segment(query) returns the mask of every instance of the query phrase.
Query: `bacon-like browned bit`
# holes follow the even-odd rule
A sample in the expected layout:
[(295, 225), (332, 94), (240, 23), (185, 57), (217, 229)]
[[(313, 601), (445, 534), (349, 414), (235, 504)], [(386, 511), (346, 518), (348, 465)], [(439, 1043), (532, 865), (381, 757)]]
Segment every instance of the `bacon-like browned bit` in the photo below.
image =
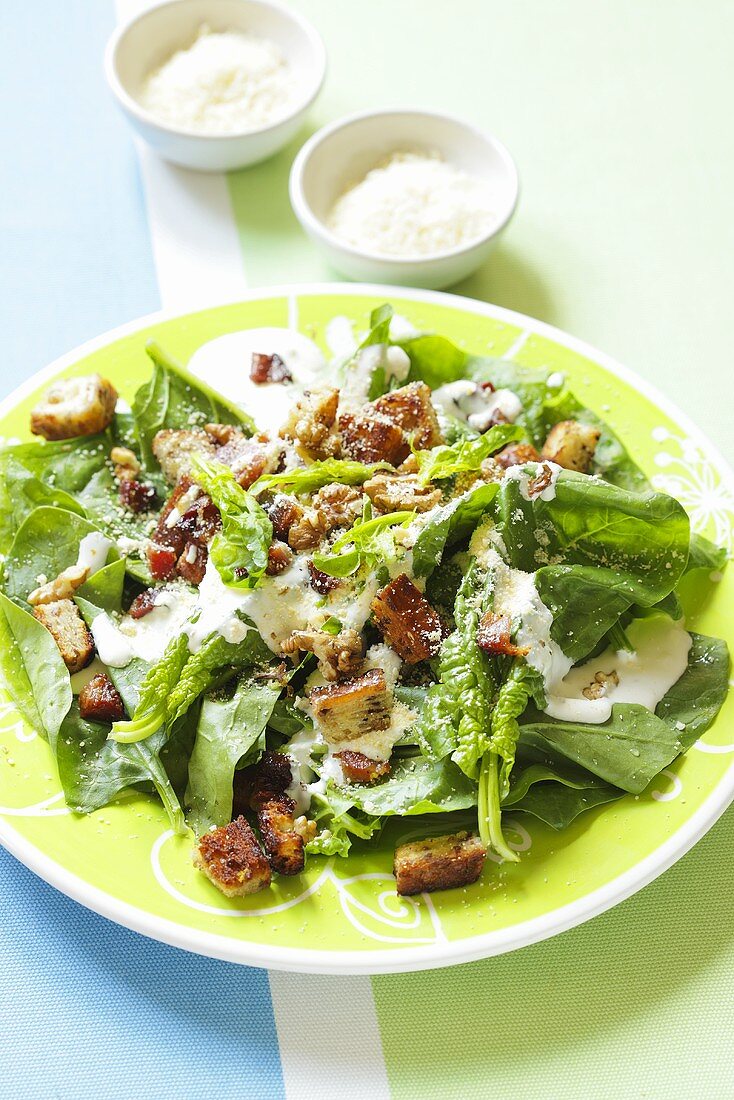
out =
[(436, 412), (431, 400), (431, 390), (424, 382), (416, 381), (381, 396), (372, 403), (372, 407), (379, 413), (385, 416), (404, 431), (411, 439), (414, 449), (428, 449), (441, 444), (443, 440)]
[(185, 547), (177, 561), (176, 570), (178, 577), (190, 584), (198, 587), (204, 578), (208, 557), (208, 551), (206, 547), (191, 541)]
[(271, 544), (268, 551), (268, 562), (265, 573), (269, 576), (275, 576), (280, 574), (286, 570), (292, 561), (293, 555), (289, 547), (283, 542), (276, 541)]
[(378, 627), (391, 647), (410, 665), (434, 656), (439, 650), (443, 638), (440, 617), (406, 574), (401, 574), (378, 592), (372, 603), (371, 607)]
[(157, 591), (153, 588), (148, 588), (134, 598), (128, 610), (130, 617), (136, 620), (142, 618), (151, 612), (156, 604)]
[(401, 845), (395, 850), (394, 867), (397, 894), (405, 896), (469, 885), (477, 881), (484, 867), (486, 851), (479, 838), (466, 832), (431, 838)]
[(551, 467), (548, 463), (542, 463), (534, 477), (529, 479), (527, 485), (527, 490), (528, 496), (531, 500), (542, 494), (542, 492), (553, 484), (553, 471)]
[(250, 378), (255, 384), (292, 382), (292, 375), (286, 364), (277, 353), (267, 354), (254, 352), (251, 357)]
[(295, 499), (278, 493), (272, 501), (264, 501), (262, 505), (268, 516), (273, 526), (273, 533), (275, 538), (287, 542), (291, 527), (300, 520), (303, 515), (303, 508)]
[(90, 631), (83, 619), (76, 604), (71, 599), (65, 598), (33, 607), (33, 617), (49, 631), (57, 645), (67, 668), (72, 674), (87, 666), (93, 658), (95, 651), (94, 640)]
[(141, 482), (134, 478), (123, 478), (119, 484), (119, 495), (122, 505), (133, 513), (140, 513), (152, 510), (156, 503), (156, 491), (153, 485)]
[(263, 852), (251, 827), (242, 815), (228, 824), (203, 835), (194, 854), (194, 863), (222, 893), (229, 897), (244, 896), (258, 891), (270, 885), (271, 879), (270, 865)]
[(504, 469), (508, 469), (512, 466), (521, 465), (527, 462), (536, 462), (540, 461), (540, 455), (533, 445), (528, 443), (519, 442), (509, 444), (500, 451), (494, 456), (494, 460)]
[(359, 676), (324, 687), (313, 688), (308, 696), (315, 716), (331, 741), (339, 742), (353, 740), (369, 732), (387, 729), (390, 724), (390, 708), (391, 700), (383, 670), (372, 668)]
[(388, 775), (391, 769), (389, 761), (376, 761), (361, 753), (350, 750), (346, 750), (335, 754), (341, 764), (344, 775), (348, 782), (358, 784), (370, 784)]
[(556, 423), (551, 429), (542, 448), (541, 457), (554, 462), (566, 469), (584, 473), (590, 469), (601, 433), (600, 429), (574, 420), (567, 420)]
[(396, 467), (410, 454), (410, 447), (405, 433), (387, 417), (376, 412), (362, 411), (358, 413), (345, 413), (340, 416), (338, 421), (342, 442), (342, 448), (348, 457), (360, 462), (367, 463), (385, 461)]
[(529, 647), (518, 646), (511, 641), (512, 624), (508, 615), (496, 615), (491, 609), (484, 614), (479, 624), (476, 637), (478, 646), (486, 652), (496, 655), (519, 656), (526, 656), (529, 651)]
[(151, 542), (146, 549), (146, 555), (151, 574), (154, 580), (163, 581), (170, 579), (174, 573), (178, 557), (177, 552), (173, 549)]
[(80, 714), (83, 719), (94, 721), (111, 723), (121, 720), (124, 716), (124, 708), (122, 698), (109, 677), (102, 672), (93, 677), (81, 690), (78, 701)]
[(343, 582), (340, 578), (331, 576), (318, 569), (310, 560), (308, 566), (311, 587), (321, 595), (325, 595), (341, 586)]

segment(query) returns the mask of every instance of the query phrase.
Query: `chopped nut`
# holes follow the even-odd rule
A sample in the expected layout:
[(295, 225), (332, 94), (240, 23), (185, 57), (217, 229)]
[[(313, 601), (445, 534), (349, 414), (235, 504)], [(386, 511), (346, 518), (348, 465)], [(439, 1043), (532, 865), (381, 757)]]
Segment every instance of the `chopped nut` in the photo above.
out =
[(589, 685), (582, 690), (582, 695), (589, 700), (593, 700), (605, 697), (608, 693), (609, 685), (616, 686), (619, 684), (619, 677), (615, 669), (607, 673), (599, 671), (595, 674), (594, 679)]
[(376, 595), (371, 606), (378, 627), (391, 647), (410, 665), (435, 655), (440, 648), (442, 637), (441, 621), (437, 613), (406, 574), (400, 574)]
[(464, 886), (476, 882), (484, 867), (486, 852), (479, 837), (460, 832), (454, 835), (435, 837), (398, 846), (395, 852), (394, 865), (397, 893), (404, 896)]
[(362, 502), (362, 491), (352, 486), (334, 483), (323, 487), (313, 497), (313, 507), (320, 515), (326, 532), (342, 527), (349, 527), (360, 517)]
[(294, 824), (294, 829), (299, 835), (303, 837), (305, 844), (312, 840), (316, 837), (317, 828), (316, 822), (308, 819), (304, 814), (295, 819)]
[(431, 486), (422, 484), (417, 476), (413, 474), (400, 475), (378, 474), (363, 484), (364, 491), (378, 509), (383, 513), (405, 510), (411, 510), (422, 513), (430, 510), (440, 502), (442, 495), (441, 490)]
[(489, 653), (513, 656), (525, 656), (529, 651), (529, 647), (516, 646), (511, 640), (512, 626), (509, 616), (496, 614), (490, 610), (484, 614), (479, 624), (476, 640), (479, 647)]
[(354, 675), (361, 666), (363, 658), (363, 643), (360, 634), (352, 629), (345, 629), (335, 636), (322, 631), (294, 631), (283, 644), (282, 651), (284, 655), (291, 656), (301, 653), (313, 653), (317, 658), (320, 670), (327, 681), (334, 681), (343, 676)]
[(114, 475), (121, 481), (134, 477), (141, 469), (140, 463), (134, 452), (130, 448), (116, 446), (111, 449), (110, 458), (114, 466)]
[(298, 551), (312, 549), (319, 544), (326, 534), (326, 523), (322, 513), (312, 509), (304, 510), (299, 520), (290, 527), (288, 534), (288, 543), (293, 549)]
[(336, 389), (329, 389), (321, 392), (307, 392), (292, 410), (288, 419), (280, 431), (280, 435), (295, 442), (300, 453), (315, 459), (324, 459), (338, 455), (340, 448), (340, 439), (335, 427), (340, 392)]
[(65, 569), (52, 581), (48, 582), (33, 590), (26, 599), (31, 606), (37, 606), (71, 598), (79, 587), (85, 582), (89, 574), (89, 566), (74, 565)]

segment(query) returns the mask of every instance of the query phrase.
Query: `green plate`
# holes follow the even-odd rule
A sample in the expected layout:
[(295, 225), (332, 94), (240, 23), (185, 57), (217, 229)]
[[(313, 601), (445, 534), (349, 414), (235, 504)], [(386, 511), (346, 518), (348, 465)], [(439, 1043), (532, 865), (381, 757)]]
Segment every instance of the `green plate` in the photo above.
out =
[[(293, 880), (279, 878), (270, 891), (246, 899), (226, 900), (192, 867), (190, 842), (172, 836), (162, 807), (154, 799), (132, 793), (107, 808), (84, 818), (66, 809), (49, 747), (20, 718), (6, 694), (0, 697), (0, 841), (31, 869), (80, 903), (140, 932), (190, 950), (239, 962), (285, 969), (340, 973), (400, 971), (448, 965), (511, 950), (562, 931), (617, 903), (657, 876), (695, 843), (716, 820), (734, 796), (734, 735), (731, 696), (713, 729), (642, 794), (587, 813), (561, 834), (520, 813), (507, 830), (522, 862), (510, 865), (489, 861), (480, 882), (469, 888), (408, 899), (397, 898), (391, 868), (394, 841), (410, 836), (415, 822), (387, 831), (382, 847), (341, 860), (311, 859), (307, 873)], [(580, 398), (612, 424), (657, 486), (677, 496), (687, 507), (695, 528), (730, 548), (734, 515), (734, 475), (700, 432), (650, 386), (593, 349), (541, 323), (504, 310), (449, 295), (378, 287), (326, 285), (288, 288), (250, 295), (246, 301), (175, 317), (158, 315), (129, 324), (70, 353), (0, 404), (0, 431), (7, 440), (28, 438), (29, 409), (53, 377), (99, 372), (110, 377), (127, 400), (149, 371), (143, 343), (152, 336), (184, 362), (203, 343), (228, 332), (263, 325), (296, 326), (321, 344), (328, 320), (343, 314), (365, 328), (370, 310), (386, 299), (418, 329), (442, 333), (474, 352), (507, 357), (525, 365), (562, 371)], [(728, 572), (689, 624), (698, 631), (734, 640), (734, 572)]]

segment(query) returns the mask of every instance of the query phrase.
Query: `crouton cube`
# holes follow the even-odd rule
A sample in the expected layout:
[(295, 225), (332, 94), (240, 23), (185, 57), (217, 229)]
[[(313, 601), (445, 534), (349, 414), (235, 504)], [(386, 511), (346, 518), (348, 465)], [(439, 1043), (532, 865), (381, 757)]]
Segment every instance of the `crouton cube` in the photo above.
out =
[(430, 838), (401, 845), (395, 850), (394, 867), (397, 893), (404, 896), (464, 886), (476, 882), (482, 871), (487, 853), (479, 837), (465, 832), (450, 835)]
[(42, 400), (31, 411), (31, 432), (48, 440), (60, 440), (99, 433), (107, 428), (113, 419), (118, 395), (111, 383), (97, 374), (77, 378), (58, 380), (49, 389)]
[(541, 456), (533, 445), (528, 443), (519, 442), (509, 444), (500, 451), (494, 456), (494, 460), (504, 471), (512, 466), (520, 465), (530, 462), (539, 462)]
[(418, 450), (431, 448), (441, 444), (443, 440), (436, 412), (431, 400), (431, 389), (423, 382), (417, 381), (385, 394), (375, 400), (372, 404), (375, 410), (386, 417), (399, 427), (412, 439), (413, 447)]
[(541, 457), (569, 470), (585, 473), (590, 469), (601, 432), (598, 428), (572, 420), (556, 423), (549, 433), (541, 451)]
[(376, 595), (371, 606), (378, 627), (391, 647), (410, 665), (434, 656), (439, 650), (442, 638), (440, 617), (406, 574), (400, 574)]
[(240, 816), (228, 824), (203, 835), (194, 853), (194, 865), (227, 897), (246, 896), (270, 885), (271, 879), (270, 866), (251, 827), (244, 817)]
[(344, 453), (354, 460), (366, 463), (385, 461), (394, 466), (398, 465), (410, 454), (410, 447), (406, 435), (398, 425), (382, 414), (363, 411), (357, 414), (345, 413), (339, 417), (339, 425)]
[(75, 603), (70, 599), (63, 599), (41, 604), (33, 608), (33, 615), (52, 635), (59, 649), (64, 662), (71, 673), (78, 672), (92, 661), (95, 651), (94, 640)]
[(390, 722), (390, 708), (391, 700), (383, 670), (371, 669), (361, 675), (326, 687), (313, 688), (308, 696), (315, 716), (330, 741), (334, 742), (351, 741), (371, 731), (388, 729)]
[(295, 803), (286, 793), (274, 795), (255, 796), (257, 822), (263, 845), (273, 870), (280, 874), (287, 875), (299, 874), (304, 869), (304, 838), (295, 828), (294, 813)]

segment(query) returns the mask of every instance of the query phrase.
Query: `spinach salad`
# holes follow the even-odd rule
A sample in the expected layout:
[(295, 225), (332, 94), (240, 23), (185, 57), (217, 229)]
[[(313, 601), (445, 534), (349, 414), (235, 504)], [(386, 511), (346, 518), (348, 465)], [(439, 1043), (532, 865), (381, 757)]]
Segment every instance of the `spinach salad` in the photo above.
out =
[(369, 845), (392, 818), (415, 818), (395, 854), (396, 889), (403, 894), (467, 885), (481, 876), (487, 854), (518, 860), (503, 831), (503, 814), (528, 814), (561, 831), (584, 812), (641, 791), (713, 723), (728, 690), (729, 656), (725, 642), (687, 631), (683, 609), (691, 582), (721, 571), (727, 554), (696, 533), (679, 501), (653, 489), (623, 442), (567, 389), (561, 376), (466, 353), (438, 334), (394, 333), (392, 309), (382, 306), (361, 344), (303, 385), (293, 362), (263, 345), (237, 367), (254, 397), (252, 406), (225, 398), (151, 343), (152, 374), (126, 407), (111, 381), (96, 375), (57, 381), (31, 413), (31, 432), (43, 438), (0, 451), (1, 651), (5, 684), (24, 719), (49, 740), (68, 805), (82, 815), (102, 808), (131, 788), (160, 797), (175, 831), (192, 834), (195, 864), (229, 897), (268, 887), (274, 874), (298, 874), (311, 856), (347, 856), (352, 845)]

